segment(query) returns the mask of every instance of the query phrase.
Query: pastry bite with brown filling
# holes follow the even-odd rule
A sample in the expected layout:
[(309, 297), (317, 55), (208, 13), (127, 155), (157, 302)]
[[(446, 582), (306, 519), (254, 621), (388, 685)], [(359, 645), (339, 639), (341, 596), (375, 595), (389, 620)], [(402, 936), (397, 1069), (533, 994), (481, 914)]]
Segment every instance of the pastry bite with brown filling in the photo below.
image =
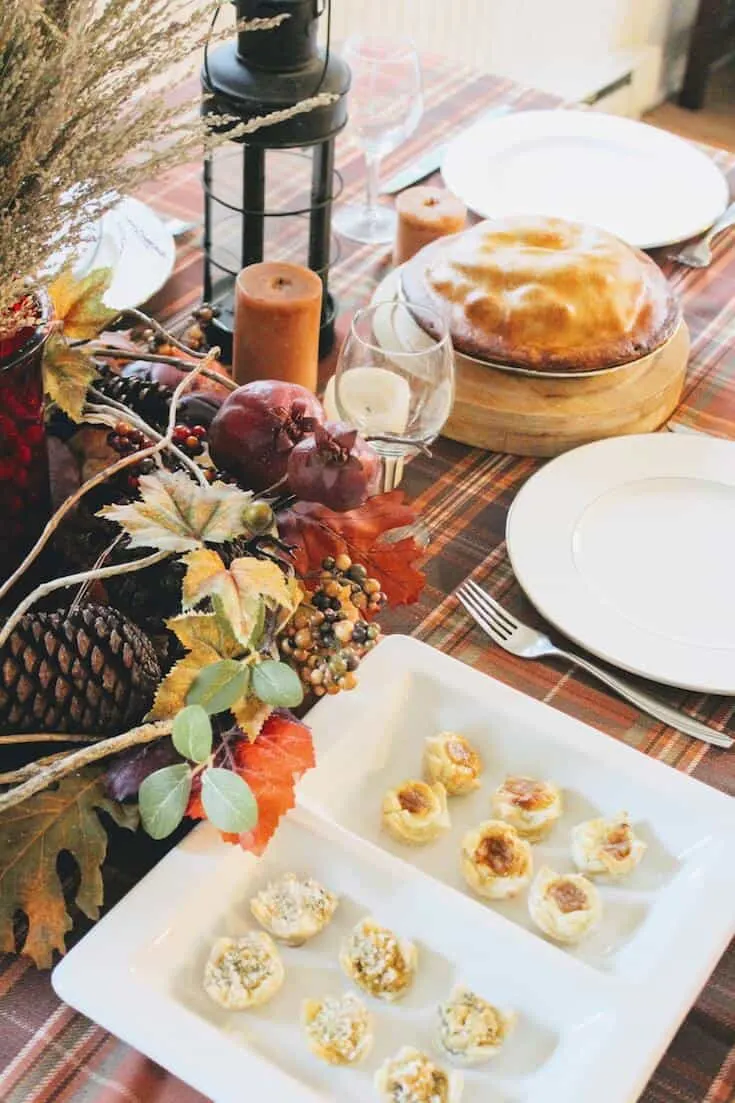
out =
[(460, 1103), (463, 1087), (463, 1078), (458, 1071), (448, 1072), (435, 1063), (429, 1056), (412, 1047), (403, 1047), (395, 1056), (384, 1063), (375, 1075), (375, 1086), (381, 1103)]
[(407, 780), (385, 794), (382, 806), (382, 826), (395, 840), (412, 845), (423, 845), (432, 841), (450, 828), (450, 819), (447, 807), (446, 789), (439, 783), (429, 784), (421, 780)]
[(533, 858), (530, 844), (510, 825), (500, 820), (487, 820), (466, 834), (461, 845), (461, 870), (469, 886), (476, 894), (485, 898), (498, 900), (514, 897), (530, 882), (533, 872)]
[(583, 873), (594, 876), (604, 876), (614, 879), (626, 876), (634, 870), (642, 859), (647, 848), (645, 843), (635, 834), (627, 813), (623, 812), (608, 819), (600, 818), (586, 821), (576, 826), (572, 832), (572, 856), (575, 866)]
[(521, 836), (535, 843), (546, 837), (563, 812), (562, 798), (558, 787), (551, 781), (541, 781), (525, 776), (508, 776), (505, 781), (494, 793), (492, 799), (492, 814), (513, 826)]
[(391, 1003), (403, 997), (413, 982), (417, 964), (417, 949), (411, 942), (400, 938), (390, 930), (377, 924), (371, 917), (365, 917), (343, 942), (339, 956), (339, 962), (346, 976), (371, 996)]
[(423, 765), (424, 776), (428, 782), (442, 784), (450, 796), (461, 796), (473, 791), (479, 787), (483, 764), (480, 756), (467, 738), (455, 732), (446, 731), (434, 736), (427, 738), (425, 742)]
[(594, 884), (581, 874), (559, 874), (544, 866), (534, 880), (529, 893), (529, 913), (535, 924), (550, 938), (561, 943), (570, 944), (576, 943), (589, 934), (599, 923), (602, 916), (602, 905), (598, 891)]

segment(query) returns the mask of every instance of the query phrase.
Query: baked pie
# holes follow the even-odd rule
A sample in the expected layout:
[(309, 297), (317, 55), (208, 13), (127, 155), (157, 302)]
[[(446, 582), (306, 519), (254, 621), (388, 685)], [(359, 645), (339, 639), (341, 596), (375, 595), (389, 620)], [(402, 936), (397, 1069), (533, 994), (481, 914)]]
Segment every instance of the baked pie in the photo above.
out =
[(423, 760), (424, 775), (428, 782), (442, 784), (450, 796), (464, 795), (479, 787), (483, 764), (478, 753), (466, 737), (450, 731), (446, 731), (426, 739)]
[(645, 843), (635, 835), (626, 811), (608, 819), (600, 818), (587, 821), (576, 826), (572, 832), (572, 856), (575, 866), (585, 874), (607, 876), (611, 878), (619, 878), (627, 875), (639, 864), (647, 848)]
[(482, 1063), (498, 1053), (515, 1026), (516, 1014), (503, 1012), (461, 984), (453, 990), (448, 1001), (439, 1006), (439, 1039), (444, 1050), (454, 1059), (470, 1064)]
[(385, 794), (382, 806), (382, 826), (397, 841), (414, 845), (422, 845), (432, 841), (450, 828), (450, 821), (447, 805), (447, 795), (444, 786), (439, 783), (429, 784), (421, 780), (408, 780)]
[(591, 932), (598, 924), (602, 915), (602, 906), (598, 891), (594, 884), (581, 874), (559, 874), (544, 866), (534, 880), (529, 893), (529, 912), (532, 919), (545, 934), (556, 941), (569, 944), (576, 943)]
[(338, 904), (338, 898), (324, 888), (312, 878), (301, 879), (292, 873), (286, 873), (275, 882), (269, 884), (251, 900), (250, 906), (253, 916), (273, 937), (291, 946), (299, 946), (319, 933), (331, 922)]
[(425, 1054), (411, 1047), (403, 1047), (396, 1056), (386, 1061), (376, 1073), (375, 1084), (381, 1103), (460, 1103), (463, 1086), (463, 1076), (457, 1071), (446, 1072)]
[(492, 814), (513, 826), (521, 836), (532, 842), (537, 842), (544, 838), (551, 830), (563, 811), (561, 793), (554, 783), (547, 781), (540, 781), (524, 776), (510, 776), (494, 793), (492, 799)]
[(221, 937), (214, 944), (205, 967), (203, 987), (208, 996), (219, 1005), (229, 1010), (242, 1010), (261, 1005), (273, 998), (283, 984), (285, 974), (283, 965), (276, 946), (270, 936), (264, 931), (253, 931), (237, 938)]
[(332, 1065), (352, 1065), (360, 1063), (370, 1052), (373, 1042), (372, 1019), (366, 1007), (358, 997), (352, 994), (346, 994), (340, 998), (328, 996), (320, 1000), (308, 999), (302, 1005), (302, 1020), (308, 1046), (315, 1056)]
[(470, 888), (480, 896), (491, 899), (506, 899), (515, 896), (530, 882), (533, 872), (533, 858), (530, 844), (518, 834), (514, 827), (500, 820), (487, 820), (466, 834), (461, 844), (461, 870)]
[(402, 293), (409, 304), (432, 308), (448, 319), (451, 336), (456, 351), (490, 362), (540, 371), (587, 372), (636, 360), (658, 349), (673, 335), (681, 320), (681, 311), (671, 287), (655, 261), (600, 228), (557, 218), (520, 214), (484, 222), (458, 234), (445, 237), (419, 251), (401, 270)]
[(340, 951), (339, 960), (344, 973), (369, 995), (390, 1002), (400, 999), (412, 984), (417, 964), (417, 950), (410, 941), (400, 939), (390, 930), (379, 925), (371, 917), (365, 917), (344, 941)]

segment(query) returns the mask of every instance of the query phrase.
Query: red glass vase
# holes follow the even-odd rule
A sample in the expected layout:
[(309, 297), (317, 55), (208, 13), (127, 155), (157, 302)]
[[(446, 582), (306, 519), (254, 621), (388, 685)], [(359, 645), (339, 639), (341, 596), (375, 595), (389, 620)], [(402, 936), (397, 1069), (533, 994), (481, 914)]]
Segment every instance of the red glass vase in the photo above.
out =
[(0, 582), (11, 574), (35, 541), (50, 515), (49, 471), (44, 423), (42, 361), (44, 346), (49, 332), (50, 308), (47, 299), (39, 297), (38, 302), (41, 321), (37, 326), (28, 326), (9, 334), (0, 332)]

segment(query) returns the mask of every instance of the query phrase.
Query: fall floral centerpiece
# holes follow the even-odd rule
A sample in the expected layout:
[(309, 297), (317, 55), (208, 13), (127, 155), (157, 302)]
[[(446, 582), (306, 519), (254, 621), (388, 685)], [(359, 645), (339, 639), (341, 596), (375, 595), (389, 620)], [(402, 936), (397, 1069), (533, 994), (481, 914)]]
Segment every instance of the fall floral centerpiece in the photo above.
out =
[[(304, 388), (267, 380), (237, 388), (217, 362), (217, 350), (193, 351), (136, 311), (128, 321), (147, 330), (112, 344), (103, 332), (112, 319), (102, 301), (107, 275), (101, 271), (78, 283), (66, 271), (50, 287), (56, 320), (45, 363), (49, 431), (55, 439), (57, 508), (35, 545), (0, 586), (5, 617), (0, 623), (0, 945), (49, 966), (54, 951), (63, 951), (75, 908), (95, 918), (103, 897), (104, 813), (122, 826), (164, 839), (186, 819), (209, 819), (228, 841), (260, 855), (294, 799), (294, 783), (315, 761), (310, 731), (296, 713), (312, 699), (354, 688), (362, 658), (380, 638), (375, 616), (388, 604), (415, 600), (422, 586), (415, 515), (398, 491), (370, 497), (377, 456), (353, 430), (327, 421), (319, 400)], [(63, 850), (75, 859), (80, 877), (73, 902), (65, 899), (56, 865)], [(27, 573), (50, 547), (56, 570), (28, 591)], [(19, 911), (25, 915), (25, 927), (13, 927)]]

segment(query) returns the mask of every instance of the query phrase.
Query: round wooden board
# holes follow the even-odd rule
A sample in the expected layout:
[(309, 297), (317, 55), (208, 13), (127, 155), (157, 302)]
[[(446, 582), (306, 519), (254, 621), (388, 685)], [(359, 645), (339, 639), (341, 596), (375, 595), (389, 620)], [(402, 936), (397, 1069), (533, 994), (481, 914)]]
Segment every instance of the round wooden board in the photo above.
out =
[[(654, 431), (671, 415), (679, 400), (686, 373), (690, 343), (689, 329), (683, 321), (671, 339), (653, 354), (618, 370), (593, 376), (564, 379), (520, 375), (486, 366), (456, 353), (456, 396), (453, 411), (442, 433), (451, 439), (488, 450), (538, 457), (552, 457), (577, 446), (608, 437)], [(393, 299), (397, 284), (395, 272), (390, 274), (375, 292), (373, 303)]]

